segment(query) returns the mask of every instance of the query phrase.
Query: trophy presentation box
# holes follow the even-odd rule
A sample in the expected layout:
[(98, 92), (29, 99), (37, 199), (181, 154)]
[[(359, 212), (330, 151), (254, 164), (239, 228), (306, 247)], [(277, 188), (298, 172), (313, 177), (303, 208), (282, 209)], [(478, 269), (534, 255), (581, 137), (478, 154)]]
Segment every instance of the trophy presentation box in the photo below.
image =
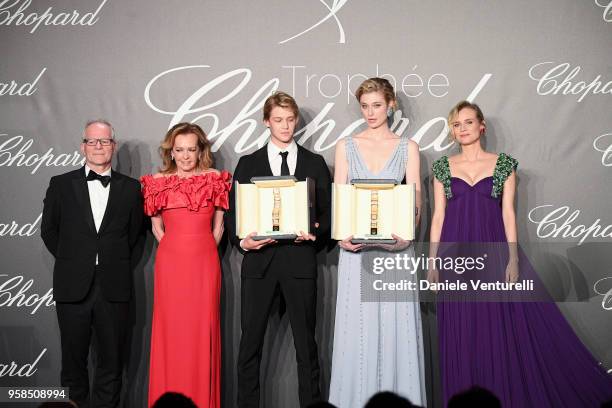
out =
[(314, 179), (308, 178), (304, 181), (299, 181), (293, 176), (273, 176), (269, 177), (251, 177), (251, 183), (241, 184), (235, 181), (236, 215), (236, 232), (239, 238), (244, 238), (253, 231), (258, 233), (253, 239), (260, 240), (271, 238), (277, 240), (294, 240), (301, 230), (307, 233), (313, 233), (315, 210), (314, 206), (315, 190)]
[(332, 239), (341, 240), (353, 235), (352, 244), (358, 244), (363, 243), (368, 244), (379, 243), (392, 244), (396, 243), (391, 234), (395, 234), (405, 240), (414, 240), (415, 230), (415, 184), (397, 184), (396, 180), (380, 179), (353, 179), (350, 184), (332, 184)]

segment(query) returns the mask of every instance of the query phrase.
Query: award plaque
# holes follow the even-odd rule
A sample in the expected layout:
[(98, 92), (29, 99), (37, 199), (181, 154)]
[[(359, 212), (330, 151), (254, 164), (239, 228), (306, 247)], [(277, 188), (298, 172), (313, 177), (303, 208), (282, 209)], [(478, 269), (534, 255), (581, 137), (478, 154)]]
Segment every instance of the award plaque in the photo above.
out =
[(255, 230), (258, 234), (252, 239), (259, 240), (270, 238), (277, 240), (294, 240), (301, 231), (312, 234), (314, 222), (314, 179), (308, 178), (304, 181), (299, 181), (293, 176), (251, 177), (251, 183), (241, 184), (235, 181), (236, 213), (236, 229), (238, 237), (242, 239)]
[(396, 243), (391, 234), (395, 234), (405, 240), (413, 240), (415, 233), (415, 184), (398, 185), (396, 180), (378, 179), (353, 179), (350, 184), (332, 184), (332, 239), (341, 240), (353, 235), (352, 243), (356, 244), (363, 243), (379, 243), (392, 244)]

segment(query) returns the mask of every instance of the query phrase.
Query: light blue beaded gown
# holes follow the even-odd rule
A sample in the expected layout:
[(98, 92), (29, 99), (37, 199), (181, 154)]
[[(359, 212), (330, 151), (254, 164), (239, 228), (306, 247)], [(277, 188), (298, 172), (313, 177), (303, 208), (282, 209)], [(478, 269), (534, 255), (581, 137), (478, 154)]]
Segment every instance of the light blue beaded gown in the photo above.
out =
[[(380, 391), (392, 391), (408, 398), (413, 404), (426, 406), (423, 342), (419, 301), (413, 295), (409, 301), (395, 302), (362, 302), (361, 283), (362, 253), (353, 253), (340, 249), (338, 268), (338, 282), (329, 401), (340, 408), (362, 407), (372, 395)], [(353, 139), (350, 135), (346, 139), (346, 153), (349, 169), (347, 182), (353, 179), (394, 179), (400, 184), (404, 178), (408, 154), (408, 139), (403, 137), (380, 173), (372, 173), (366, 166)], [(414, 257), (414, 249), (411, 245), (404, 253)], [(388, 252), (380, 252), (383, 257)]]

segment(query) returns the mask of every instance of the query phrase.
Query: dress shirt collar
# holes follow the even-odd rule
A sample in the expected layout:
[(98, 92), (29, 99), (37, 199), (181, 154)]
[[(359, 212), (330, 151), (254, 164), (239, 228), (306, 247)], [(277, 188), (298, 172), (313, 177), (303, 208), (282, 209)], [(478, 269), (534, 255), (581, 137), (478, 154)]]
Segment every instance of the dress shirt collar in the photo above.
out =
[(289, 152), (289, 155), (292, 156), (297, 154), (298, 146), (293, 138), (291, 142), (284, 150), (280, 148), (271, 141), (269, 141), (267, 145), (267, 149), (269, 160), (275, 160), (279, 158), (279, 153), (285, 151)]
[[(110, 166), (107, 170), (101, 173), (98, 173), (102, 176), (110, 176), (112, 171), (112, 169)], [(91, 170), (91, 169), (86, 163), (85, 168), (85, 177), (89, 176), (88, 175)]]

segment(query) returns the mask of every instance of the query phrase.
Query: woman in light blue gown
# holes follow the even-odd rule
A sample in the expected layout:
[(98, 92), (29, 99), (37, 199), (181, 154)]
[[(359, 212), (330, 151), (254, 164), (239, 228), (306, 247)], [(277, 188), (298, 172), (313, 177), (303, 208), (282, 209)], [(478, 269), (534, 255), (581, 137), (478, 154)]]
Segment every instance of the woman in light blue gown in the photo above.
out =
[[(380, 391), (392, 391), (410, 399), (413, 404), (426, 405), (422, 335), (420, 311), (417, 292), (399, 295), (392, 301), (377, 301), (373, 290), (365, 281), (362, 289), (362, 273), (371, 275), (370, 261), (376, 257), (393, 256), (397, 253), (414, 257), (414, 250), (410, 243), (396, 236), (398, 243), (392, 246), (367, 247), (351, 244), (351, 236), (339, 242), (340, 250), (331, 379), (329, 401), (340, 408), (362, 407), (372, 395)], [(356, 93), (367, 128), (363, 132), (347, 137), (337, 143), (335, 157), (335, 183), (347, 183), (354, 179), (393, 179), (400, 184), (405, 177), (407, 183), (416, 183), (416, 207), (420, 209), (419, 149), (417, 143), (393, 133), (388, 126), (388, 115), (393, 112), (396, 102), (394, 89), (386, 79), (372, 78), (362, 82)], [(417, 274), (402, 274), (402, 279), (408, 276), (415, 281)]]

